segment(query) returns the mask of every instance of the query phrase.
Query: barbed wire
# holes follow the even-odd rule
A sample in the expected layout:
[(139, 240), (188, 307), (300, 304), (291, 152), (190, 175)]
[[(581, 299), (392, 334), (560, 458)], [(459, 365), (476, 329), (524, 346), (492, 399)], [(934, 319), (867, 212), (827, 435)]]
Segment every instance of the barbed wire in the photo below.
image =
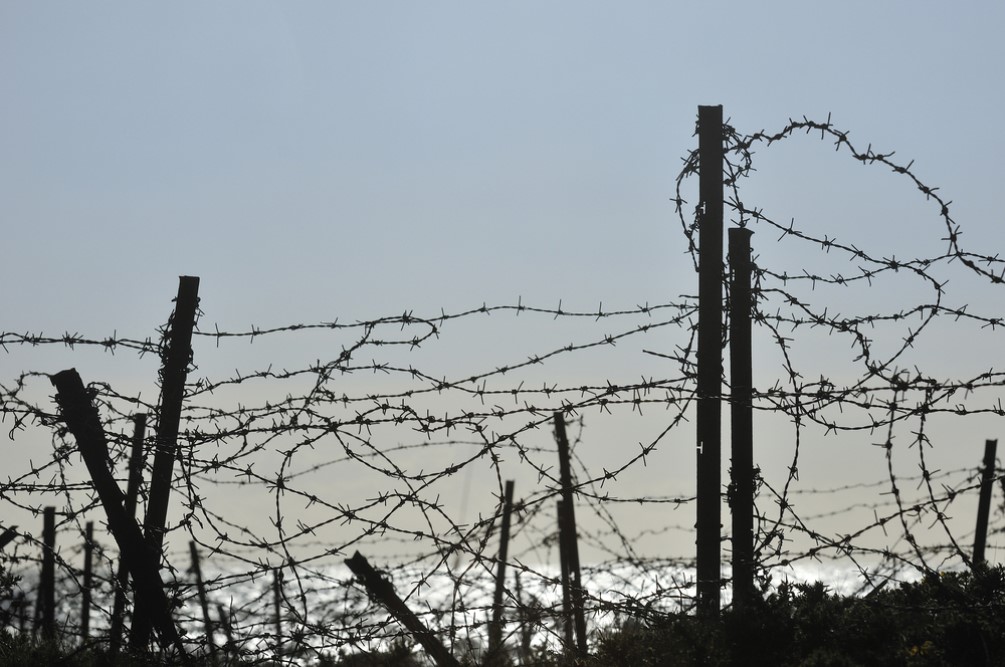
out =
[[(512, 646), (529, 626), (539, 647), (558, 649), (562, 640), (555, 507), (561, 488), (550, 427), (557, 412), (576, 428), (573, 456), (580, 542), (590, 555), (584, 575), (589, 613), (649, 618), (694, 606), (693, 475), (676, 472), (692, 466), (690, 421), (695, 407), (697, 298), (685, 295), (663, 303), (591, 310), (513, 304), (375, 318), (229, 330), (216, 324), (196, 330), (181, 426), (165, 565), (182, 624), (200, 635), (184, 544), (193, 540), (205, 560), (207, 592), (230, 626), (228, 651), (296, 663), (312, 655), (381, 646), (405, 636), (341, 563), (356, 550), (371, 552), (407, 604), (456, 651), (483, 649), (495, 572), (505, 479), (519, 480), (507, 566), (515, 575), (504, 596)], [(756, 538), (757, 571), (762, 584), (830, 563), (854, 574), (857, 593), (940, 569), (971, 565), (969, 507), (978, 487), (976, 464), (946, 455), (939, 419), (1000, 426), (1005, 372), (989, 367), (942, 378), (911, 361), (913, 350), (945, 323), (960, 331), (999, 333), (1003, 315), (957, 304), (941, 271), (961, 271), (987, 289), (1002, 289), (1005, 260), (965, 250), (947, 199), (887, 153), (858, 149), (828, 120), (790, 120), (779, 132), (744, 135), (725, 125), (727, 206), (736, 225), (756, 229), (756, 244), (797, 242), (802, 251), (842, 256), (854, 268), (846, 273), (791, 273), (756, 264), (753, 319), (756, 331), (780, 360), (774, 373), (755, 373), (755, 455), (759, 460)], [(741, 186), (753, 169), (755, 149), (816, 132), (853, 160), (909, 180), (944, 224), (944, 249), (930, 258), (895, 259), (774, 219), (741, 199)], [(9, 357), (24, 355), (34, 367), (0, 379), (2, 422), (11, 442), (38, 448), (0, 483), (3, 522), (19, 524), (19, 538), (2, 556), (30, 592), (42, 549), (30, 525), (45, 505), (56, 505), (62, 535), (80, 536), (84, 521), (104, 522), (96, 496), (48, 388), (46, 350), (163, 357), (170, 321), (153, 338), (0, 332), (0, 349)], [(134, 414), (156, 414), (159, 406), (110, 378), (84, 378), (109, 440), (110, 466), (123, 483)], [(920, 286), (908, 307), (838, 315), (814, 290), (878, 284), (892, 275), (909, 276)], [(532, 334), (532, 350), (479, 352), (473, 364), (457, 373), (451, 338), (455, 325), (485, 321)], [(868, 480), (805, 479), (826, 438), (860, 458), (864, 447), (877, 446), (881, 460)], [(273, 340), (294, 348), (301, 339), (305, 352), (294, 367), (268, 361), (231, 372), (214, 369), (214, 354)], [(848, 341), (836, 375), (812, 372), (791, 353), (803, 331)], [(697, 150), (685, 157), (673, 202), (696, 270), (698, 209), (689, 209), (685, 188), (700, 166)], [(96, 636), (109, 626), (117, 553), (97, 540)], [(78, 549), (74, 545), (58, 550), (62, 615), (72, 620), (81, 580)], [(478, 498), (458, 503), (454, 498), (460, 477), (477, 480)], [(274, 619), (273, 578), (280, 580), (280, 619)], [(729, 377), (723, 377), (721, 400), (730, 401)], [(1005, 532), (1000, 511), (989, 533)]]

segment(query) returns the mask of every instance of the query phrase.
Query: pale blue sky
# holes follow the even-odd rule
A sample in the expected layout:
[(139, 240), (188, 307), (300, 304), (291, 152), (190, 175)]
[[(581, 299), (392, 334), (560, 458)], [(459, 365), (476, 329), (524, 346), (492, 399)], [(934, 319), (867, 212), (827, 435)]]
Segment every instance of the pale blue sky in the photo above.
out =
[[(722, 104), (740, 131), (778, 127), (790, 116), (832, 117), (854, 137), (914, 158), (921, 175), (951, 194), (967, 231), (983, 243), (997, 241), (991, 221), (1003, 137), (998, 127), (1005, 10), (994, 3), (851, 3), (836, 11), (794, 3), (512, 3), (476, 6), (459, 3), (176, 3), (170, 7), (130, 3), (7, 3), (0, 13), (0, 204), (10, 256), (4, 263), (5, 319), (15, 326), (145, 327), (180, 274), (200, 275), (211, 316), (225, 322), (316, 320), (340, 313), (363, 317), (415, 307), (507, 300), (521, 294), (586, 302), (654, 299), (686, 290), (687, 272), (674, 270), (681, 249), (669, 199), (680, 156), (695, 143), (691, 136), (697, 104)], [(796, 203), (810, 181), (772, 183)]]
[[(965, 247), (992, 255), (1005, 247), (1000, 196), (1005, 134), (1002, 130), (1005, 4), (989, 2), (847, 2), (839, 6), (796, 2), (411, 2), (15, 3), (0, 3), (0, 217), (4, 229), (0, 309), (4, 331), (145, 336), (166, 319), (179, 274), (200, 275), (204, 328), (231, 329), (421, 312), (514, 302), (581, 309), (665, 302), (696, 291), (696, 281), (671, 201), (681, 157), (697, 144), (693, 132), (698, 104), (721, 104), (739, 132), (780, 129), (789, 117), (831, 118), (862, 147), (892, 151), (951, 201)], [(903, 181), (852, 163), (811, 137), (759, 153), (758, 172), (744, 190), (744, 200), (775, 216), (885, 254), (936, 253), (943, 229)], [(753, 238), (764, 258), (800, 268), (817, 260), (775, 248), (773, 234)], [(58, 371), (36, 354), (30, 362), (36, 370)], [(4, 378), (19, 370), (1, 358)], [(978, 453), (985, 433), (970, 434)], [(484, 342), (459, 342), (469, 352)]]

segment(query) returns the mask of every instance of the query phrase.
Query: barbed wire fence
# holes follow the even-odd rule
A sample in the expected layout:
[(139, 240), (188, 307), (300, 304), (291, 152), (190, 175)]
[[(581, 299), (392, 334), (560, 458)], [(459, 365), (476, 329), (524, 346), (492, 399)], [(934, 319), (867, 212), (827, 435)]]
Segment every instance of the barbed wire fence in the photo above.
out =
[[(617, 619), (650, 620), (695, 606), (693, 421), (697, 399), (697, 297), (685, 295), (662, 303), (575, 310), (562, 305), (486, 304), (465, 310), (232, 330), (203, 324), (213, 307), (199, 314), (186, 383), (163, 558), (164, 584), (190, 651), (208, 650), (188, 544), (200, 554), (214, 645), (231, 655), (295, 663), (414, 640), (343, 564), (356, 552), (368, 555), (404, 602), (456, 657), (485, 654), (506, 480), (516, 480), (504, 599), (505, 646), (521, 665), (565, 645), (556, 503), (562, 490), (552, 425), (557, 413), (571, 426), (573, 483), (586, 610), (593, 636)], [(840, 260), (852, 270), (791, 273), (755, 262), (752, 315), (757, 356), (770, 349), (777, 366), (755, 371), (753, 396), (756, 479), (754, 570), (762, 590), (784, 577), (822, 576), (856, 594), (946, 568), (971, 566), (975, 501), (980, 484), (978, 459), (958, 456), (959, 438), (993, 437), (1002, 422), (1005, 373), (991, 363), (957, 377), (928, 371), (918, 351), (941, 346), (947, 330), (959, 341), (979, 336), (1001, 349), (1002, 315), (963, 304), (946, 275), (973, 281), (996, 298), (1005, 279), (1005, 259), (965, 250), (948, 201), (890, 154), (860, 149), (828, 120), (791, 120), (778, 132), (743, 135), (724, 124), (726, 208), (733, 225), (753, 229), (755, 249), (791, 244), (812, 268)], [(50, 387), (52, 349), (71, 350), (78, 367), (149, 365), (165, 356), (170, 323), (152, 337), (0, 332), (3, 354), (29, 368), (0, 378), (3, 423), (12, 444), (5, 481), (0, 484), (3, 526), (20, 526), (2, 554), (4, 566), (22, 578), (7, 589), (6, 622), (31, 628), (26, 605), (14, 606), (18, 589), (31, 602), (44, 549), (35, 531), (43, 506), (57, 507), (57, 617), (65, 636), (79, 635), (84, 524), (108, 525), (101, 502)], [(740, 198), (757, 150), (806, 134), (832, 143), (840, 154), (911, 182), (946, 229), (941, 253), (907, 260), (885, 257), (794, 223), (781, 223)], [(109, 468), (124, 488), (136, 414), (158, 415), (159, 409), (125, 373), (83, 378), (107, 439)], [(112, 537), (99, 529), (94, 544), (93, 617), (85, 644), (108, 642), (119, 554)], [(673, 200), (689, 254), (698, 270), (700, 204), (688, 190), (700, 167), (697, 149), (685, 157)], [(893, 276), (911, 278), (910, 305), (869, 312), (857, 289), (876, 289)], [(840, 341), (845, 351), (823, 362), (798, 348), (802, 339)], [(479, 328), (508, 332), (498, 346), (463, 340)], [(853, 478), (815, 477), (840, 458)], [(214, 362), (216, 356), (249, 364), (227, 372)], [(1001, 508), (990, 523), (991, 536), (1005, 531)], [(826, 290), (846, 306), (840, 315), (821, 294)], [(729, 567), (717, 587), (729, 604)], [(716, 400), (730, 402), (729, 377)], [(148, 452), (163, 446), (148, 435)]]

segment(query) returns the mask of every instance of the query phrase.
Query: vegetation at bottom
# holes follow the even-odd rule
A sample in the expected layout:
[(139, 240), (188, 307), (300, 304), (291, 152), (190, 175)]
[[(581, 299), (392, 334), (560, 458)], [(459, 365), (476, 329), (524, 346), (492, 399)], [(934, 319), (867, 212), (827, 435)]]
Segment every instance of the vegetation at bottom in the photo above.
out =
[(645, 624), (630, 623), (601, 637), (588, 664), (615, 667), (755, 666), (800, 667), (904, 666), (1005, 666), (1005, 570), (999, 566), (962, 573), (929, 574), (920, 582), (882, 589), (867, 597), (850, 597), (833, 594), (822, 584), (782, 584), (763, 595), (748, 611), (724, 610), (716, 623), (681, 614)]
[[(742, 613), (727, 607), (714, 622), (684, 613), (658, 617), (645, 621), (627, 617), (596, 633), (591, 640), (592, 655), (583, 660), (538, 648), (531, 663), (540, 667), (713, 667), (770, 665), (774, 667), (929, 666), (1005, 666), (1005, 568), (998, 566), (972, 572), (932, 574), (918, 582), (883, 588), (866, 597), (848, 597), (831, 593), (823, 584), (782, 584), (769, 588), (753, 606)], [(108, 654), (98, 645), (80, 647), (40, 641), (4, 630), (0, 635), (0, 665), (65, 665), (73, 667), (96, 667), (110, 663)], [(416, 649), (399, 640), (386, 651), (371, 653), (339, 653), (306, 659), (301, 663), (321, 667), (417, 667), (431, 663)], [(124, 667), (173, 663), (162, 656), (122, 654), (114, 664)], [(219, 660), (220, 666), (281, 665), (267, 658)], [(474, 651), (459, 658), (464, 666), (482, 665), (485, 660)], [(492, 666), (513, 666), (519, 663), (508, 658), (492, 662)], [(207, 657), (195, 660), (197, 666), (213, 664)]]

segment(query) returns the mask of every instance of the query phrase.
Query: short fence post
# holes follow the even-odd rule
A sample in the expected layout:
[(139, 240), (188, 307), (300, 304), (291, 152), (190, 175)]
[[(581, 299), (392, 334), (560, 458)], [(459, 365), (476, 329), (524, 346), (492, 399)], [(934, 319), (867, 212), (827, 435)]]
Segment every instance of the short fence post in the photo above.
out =
[(274, 614), (274, 622), (276, 642), (275, 647), (275, 653), (277, 658), (282, 655), (282, 617), (281, 613), (282, 607), (282, 571), (278, 569), (274, 571), (273, 586)]
[(723, 111), (721, 106), (699, 106), (699, 186), (702, 211), (699, 228), (699, 310), (697, 354), (697, 508), (696, 543), (698, 611), (709, 616), (717, 615), (720, 607), (721, 563), (721, 401), (722, 353), (722, 289), (723, 267), (722, 261), (723, 195)]
[(508, 480), (505, 485), (503, 512), (495, 589), (493, 603), (493, 615), (491, 624), (489, 628), (489, 640), (488, 644), (489, 658), (488, 662), (501, 663), (503, 626), (503, 598), (505, 587), (506, 562), (508, 557), (508, 549), (514, 486), (514, 481)]
[(216, 606), (220, 622), (226, 638), (226, 644), (225, 653), (229, 652), (234, 650), (236, 646), (234, 640), (230, 619), (226, 609), (219, 602)]
[(28, 604), (25, 595), (23, 591), (18, 591), (15, 596), (13, 605), (16, 611), (18, 620), (18, 631), (22, 636), (26, 633), (27, 613)]
[(6, 528), (0, 536), (0, 551), (4, 548), (12, 541), (18, 536), (18, 535), (15, 525), (14, 527)]
[(565, 552), (563, 559), (567, 561), (570, 584), (569, 588), (577, 641), (576, 647), (581, 658), (587, 655), (587, 643), (584, 610), (584, 596), (582, 584), (578, 547), (577, 527), (575, 517), (569, 446), (564, 419), (560, 411), (553, 414), (560, 464), (560, 476), (562, 501), (559, 512), (560, 543), (564, 542)]
[(92, 577), (93, 547), (93, 522), (86, 522), (85, 527), (84, 556), (84, 561), (81, 618), (81, 635), (83, 642), (87, 641), (89, 634), (90, 611), (92, 599)]
[(43, 511), (43, 553), (41, 573), (37, 606), (40, 612), (41, 629), (43, 637), (47, 640), (54, 640), (55, 634), (55, 506), (46, 506)]
[(752, 355), (751, 332), (751, 230), (747, 228), (730, 228), (728, 233), (730, 274), (730, 374), (731, 396), (731, 483), (728, 496), (732, 519), (732, 569), (734, 606), (741, 611), (748, 606), (754, 594), (753, 573), (753, 516), (754, 474), (752, 444)]
[(557, 502), (557, 515), (561, 586), (562, 592), (563, 630), (564, 643), (568, 650), (575, 645), (574, 640), (574, 616), (572, 605), (567, 538), (568, 531), (565, 527), (566, 518), (563, 502), (560, 498)]
[[(529, 664), (531, 657), (531, 644), (532, 640), (531, 617), (523, 600), (523, 595), (520, 571), (516, 570), (514, 573), (515, 577), (515, 590), (516, 600), (518, 607), (518, 614), (520, 618), (520, 663), (523, 665)], [(571, 644), (571, 637), (567, 637), (567, 641)]]
[(217, 662), (216, 646), (214, 640), (214, 627), (210, 615), (206, 590), (202, 575), (199, 553), (195, 541), (189, 541), (192, 571), (195, 577), (198, 595), (201, 609), (203, 616), (206, 639), (210, 655), (210, 663), (215, 666)]
[(985, 548), (991, 501), (996, 464), (996, 456), (997, 440), (986, 440), (979, 500), (973, 559), (973, 565), (976, 567), (985, 563)]
[[(133, 417), (134, 429), (128, 466), (127, 488), (124, 501), (125, 516), (131, 521), (135, 520), (140, 485), (142, 481), (142, 473), (144, 457), (144, 443), (147, 414), (138, 414)], [(129, 579), (129, 570), (125, 555), (120, 551), (111, 621), (109, 633), (110, 637), (110, 651), (114, 656), (120, 649), (126, 593)]]

